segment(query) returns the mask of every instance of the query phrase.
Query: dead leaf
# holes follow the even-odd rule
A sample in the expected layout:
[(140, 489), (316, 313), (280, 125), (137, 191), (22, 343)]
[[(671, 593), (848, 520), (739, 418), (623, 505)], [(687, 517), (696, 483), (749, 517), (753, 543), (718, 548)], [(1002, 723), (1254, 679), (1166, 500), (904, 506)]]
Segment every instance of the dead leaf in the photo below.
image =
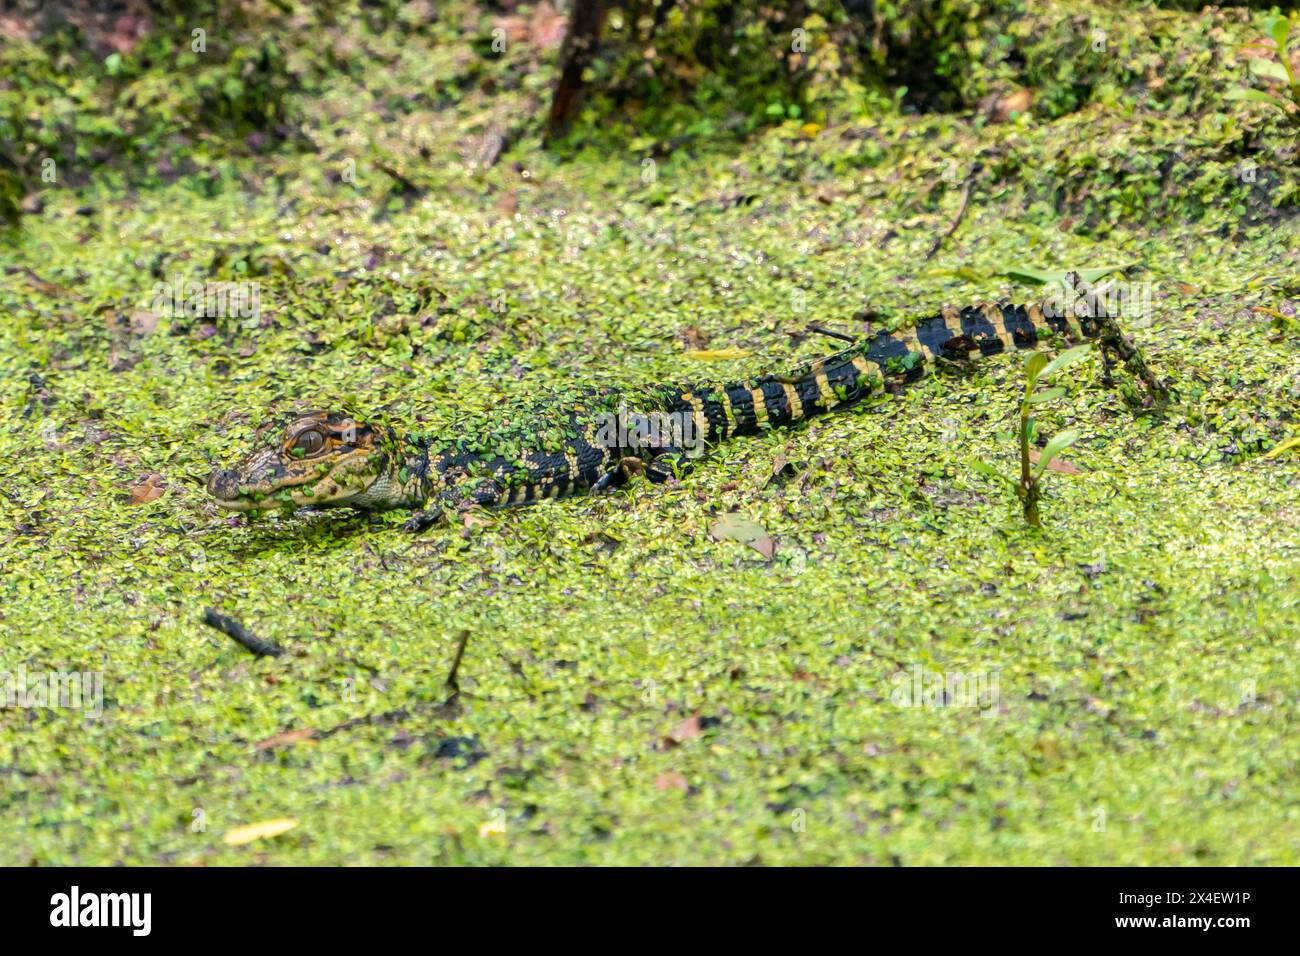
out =
[(547, 0), (543, 0), (534, 9), (531, 17), (527, 19), (519, 15), (512, 15), (493, 18), (493, 28), (502, 30), (507, 43), (526, 41), (536, 51), (542, 51), (557, 46), (562, 42), (566, 28), (566, 17), (556, 11), (555, 7)]
[[(789, 480), (798, 476), (803, 465), (790, 462), (784, 452), (779, 452), (773, 459), (771, 465), (771, 473), (764, 483), (765, 487), (783, 484)], [(805, 477), (808, 472), (804, 471)]]
[[(1052, 459), (1047, 466), (1047, 470), (1070, 475), (1077, 475), (1083, 473), (1081, 468), (1065, 459), (1057, 457)], [(1040, 458), (1040, 453), (1034, 449), (1030, 449), (1029, 454), (1031, 462), (1036, 464)]]
[(110, 29), (102, 35), (102, 41), (107, 47), (120, 54), (129, 54), (151, 26), (150, 22), (146, 18), (123, 13), (118, 16), (112, 24)]
[(995, 99), (991, 105), (990, 118), (992, 122), (1000, 123), (1008, 121), (1015, 114), (1023, 113), (1029, 110), (1033, 101), (1033, 95), (1031, 91), (1026, 89), (1018, 89), (1003, 97)]
[(664, 747), (671, 748), (698, 737), (700, 733), (700, 720), (697, 714), (684, 720), (664, 738)]
[(493, 18), (493, 29), (503, 31), (505, 40), (509, 42), (518, 42), (528, 38), (529, 32), (528, 24), (523, 17), (517, 15), (498, 17)]
[(300, 824), (296, 819), (288, 818), (281, 818), (263, 821), (238, 827), (226, 833), (222, 838), (224, 843), (231, 846), (241, 846), (262, 839), (269, 839), (294, 829)]
[(689, 784), (685, 776), (679, 773), (664, 773), (657, 776), (653, 784), (657, 790), (663, 791), (676, 789), (686, 793), (689, 789)]
[(165, 488), (162, 484), (162, 476), (156, 472), (150, 472), (131, 488), (129, 503), (133, 505), (140, 505), (155, 500), (163, 495)]
[(501, 194), (495, 205), (495, 210), (507, 218), (514, 216), (518, 208), (518, 195), (517, 191), (509, 191)]
[(34, 19), (20, 18), (16, 16), (0, 15), (0, 38), (12, 41), (18, 41), (27, 40), (34, 36), (36, 31)]
[(136, 335), (145, 335), (151, 333), (156, 329), (159, 318), (157, 314), (151, 311), (142, 309), (133, 311), (129, 316), (129, 326), (132, 333)]
[(273, 735), (255, 744), (254, 749), (259, 752), (271, 749), (279, 746), (292, 744), (314, 738), (317, 732), (314, 728), (300, 728)]
[(699, 352), (707, 349), (709, 342), (709, 337), (703, 332), (695, 326), (689, 326), (680, 333), (680, 337), (688, 350)]
[(566, 30), (566, 16), (558, 12), (548, 0), (543, 0), (534, 9), (528, 29), (529, 41), (536, 50), (545, 50), (559, 45), (563, 40)]
[(732, 512), (722, 515), (710, 528), (710, 534), (717, 541), (729, 540), (749, 546), (762, 555), (767, 560), (772, 560), (775, 550), (775, 543), (763, 526), (737, 513)]

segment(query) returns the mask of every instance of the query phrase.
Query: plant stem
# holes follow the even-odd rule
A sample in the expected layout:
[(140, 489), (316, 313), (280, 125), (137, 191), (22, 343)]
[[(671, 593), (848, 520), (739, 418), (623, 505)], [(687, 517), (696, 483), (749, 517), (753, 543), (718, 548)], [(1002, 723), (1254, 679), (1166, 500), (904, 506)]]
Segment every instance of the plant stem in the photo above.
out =
[(1029, 423), (1030, 407), (1027, 401), (1021, 404), (1020, 415), (1020, 446), (1021, 468), (1019, 491), (1026, 521), (1034, 527), (1042, 527), (1038, 509), (1039, 491), (1038, 483), (1032, 473), (1029, 455)]

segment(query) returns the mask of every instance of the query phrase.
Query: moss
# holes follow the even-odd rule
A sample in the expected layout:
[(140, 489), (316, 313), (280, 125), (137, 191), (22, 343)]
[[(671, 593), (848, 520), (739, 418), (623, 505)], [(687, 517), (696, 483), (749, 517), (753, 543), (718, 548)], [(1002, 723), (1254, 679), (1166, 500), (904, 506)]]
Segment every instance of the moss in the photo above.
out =
[[(0, 672), (102, 671), (104, 711), (96, 718), (63, 707), (0, 708), (0, 863), (928, 863), (1295, 864), (1300, 822), (1293, 802), (1300, 620), (1296, 454), (1259, 455), (1297, 432), (1295, 166), (1273, 118), (1203, 96), (1181, 114), (1123, 88), (1079, 111), (992, 124), (977, 117), (890, 111), (809, 131), (791, 119), (749, 138), (661, 154), (647, 183), (642, 148), (584, 149), (566, 161), (542, 150), (529, 122), (550, 67), (485, 59), (478, 35), (442, 13), (431, 26), (348, 33), (385, 69), (331, 72), (293, 104), (312, 149), (216, 150), (174, 179), (126, 192), (112, 166), (80, 185), (51, 185), (6, 258), (0, 314)], [(1043, 290), (1006, 279), (1007, 271), (1121, 264), (1150, 288), (1150, 311), (1130, 329), (1181, 399), (1165, 416), (1136, 416), (1087, 362), (1042, 414), (1043, 435), (1075, 427), (1085, 436), (1067, 455), (1082, 473), (1048, 477), (1042, 534), (1024, 527), (1014, 497), (971, 466), (979, 458), (1009, 469), (1020, 371), (1015, 357), (933, 377), (859, 410), (722, 446), (678, 482), (469, 517), (412, 539), (395, 515), (281, 514), (250, 523), (218, 513), (200, 487), (213, 463), (235, 459), (259, 425), (295, 407), (348, 407), (455, 440), (501, 405), (577, 395), (587, 386), (726, 380), (792, 367), (824, 346), (792, 334), (811, 321), (852, 330), (856, 314), (892, 326), (986, 295), (1029, 299)], [(155, 308), (156, 285), (177, 278), (259, 282), (259, 315), (192, 316)], [(255, 659), (200, 620), (209, 605), (288, 650), (280, 659)], [(959, 185), (976, 155), (987, 159), (963, 222), (929, 263), (923, 256), (956, 215)], [(709, 532), (733, 510), (765, 529), (772, 556)], [(277, 817), (300, 821), (284, 835), (237, 848), (221, 841), (232, 828)], [(681, 347), (686, 332), (743, 358), (703, 361)], [(494, 123), (517, 131), (497, 162), (478, 160)], [(400, 195), (374, 162), (416, 171), (418, 195)], [(469, 633), (454, 706), (443, 683), (462, 633)], [(1191, 14), (1177, 22), (1193, 59), (1211, 42)], [(1239, 175), (1247, 158), (1270, 175), (1265, 190)], [(1146, 159), (1185, 154), (1165, 179)], [(437, 106), (408, 92), (459, 90)]]

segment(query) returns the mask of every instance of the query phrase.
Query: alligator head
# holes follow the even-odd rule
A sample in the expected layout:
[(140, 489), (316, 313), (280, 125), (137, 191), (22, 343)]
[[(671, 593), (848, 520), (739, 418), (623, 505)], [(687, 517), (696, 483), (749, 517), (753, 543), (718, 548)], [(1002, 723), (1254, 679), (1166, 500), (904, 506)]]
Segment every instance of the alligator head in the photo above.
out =
[(205, 486), (221, 508), (240, 512), (267, 511), (298, 507), (332, 507), (383, 508), (403, 505), (401, 484), (397, 480), (390, 430), (369, 425), (343, 413), (309, 412), (259, 428), (254, 450), (233, 468), (216, 468)]

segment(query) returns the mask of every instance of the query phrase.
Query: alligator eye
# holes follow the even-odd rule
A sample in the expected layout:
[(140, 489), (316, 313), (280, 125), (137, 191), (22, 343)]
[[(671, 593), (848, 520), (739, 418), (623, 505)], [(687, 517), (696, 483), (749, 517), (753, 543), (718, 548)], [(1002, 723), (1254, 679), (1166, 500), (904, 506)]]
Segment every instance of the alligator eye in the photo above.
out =
[(297, 450), (306, 455), (312, 455), (318, 453), (324, 447), (325, 439), (319, 431), (313, 430), (307, 430), (298, 435), (290, 450)]

